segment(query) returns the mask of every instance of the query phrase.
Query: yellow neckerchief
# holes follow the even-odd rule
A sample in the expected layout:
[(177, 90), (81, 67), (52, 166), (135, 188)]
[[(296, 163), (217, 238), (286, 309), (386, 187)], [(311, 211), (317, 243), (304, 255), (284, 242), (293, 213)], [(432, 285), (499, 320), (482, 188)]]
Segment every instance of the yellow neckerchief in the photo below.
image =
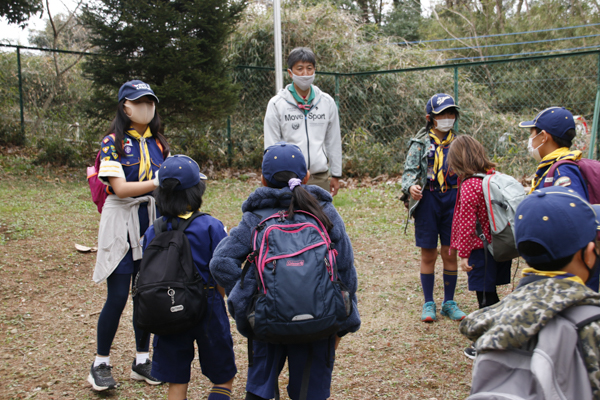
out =
[(141, 135), (134, 129), (130, 129), (127, 133), (134, 138), (140, 142), (140, 154), (139, 177), (139, 181), (147, 180), (151, 180), (152, 178), (151, 160), (146, 139), (152, 137), (152, 134), (148, 126), (143, 135)]
[(194, 212), (192, 211), (190, 211), (184, 214), (178, 215), (178, 217), (186, 220), (190, 218)]
[(539, 164), (536, 171), (536, 175), (532, 182), (532, 186), (529, 193), (532, 193), (535, 189), (538, 183), (542, 181), (549, 171), (552, 164), (557, 161), (564, 160), (569, 160), (578, 161), (582, 156), (582, 152), (578, 150), (571, 151), (570, 149), (565, 147), (561, 147), (552, 152), (544, 157)]
[(444, 140), (440, 140), (434, 133), (433, 130), (430, 130), (429, 135), (435, 142), (437, 144), (433, 168), (433, 175), (436, 176), (440, 186), (440, 189), (443, 193), (446, 189), (445, 180), (443, 169), (444, 162), (444, 158), (443, 147), (451, 143), (455, 139), (455, 135), (452, 130), (449, 131)]
[(568, 273), (564, 271), (542, 271), (529, 267), (523, 269), (522, 273), (522, 277), (531, 275), (544, 276), (552, 278), (558, 277), (560, 279), (570, 280), (585, 285), (581, 278), (575, 275)]

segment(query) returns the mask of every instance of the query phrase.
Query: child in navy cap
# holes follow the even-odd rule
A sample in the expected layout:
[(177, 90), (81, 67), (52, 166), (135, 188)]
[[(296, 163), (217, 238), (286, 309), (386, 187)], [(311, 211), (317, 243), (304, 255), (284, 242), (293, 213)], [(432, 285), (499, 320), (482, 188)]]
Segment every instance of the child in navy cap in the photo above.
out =
[[(562, 163), (554, 169), (552, 176), (548, 176), (553, 165), (562, 161), (569, 161), (576, 162), (582, 158), (582, 152), (578, 150), (569, 150), (576, 135), (575, 124), (573, 115), (563, 107), (551, 107), (542, 111), (531, 121), (521, 122), (518, 126), (531, 129), (528, 144), (528, 150), (531, 156), (539, 163), (533, 180), (530, 193), (537, 189), (551, 185), (567, 187), (573, 190), (583, 198), (589, 201), (589, 196), (587, 186), (578, 166), (572, 163)], [(598, 272), (587, 282), (587, 286), (598, 292), (599, 286), (599, 277)]]
[[(598, 233), (600, 229), (600, 206), (590, 204), (573, 189), (557, 186), (536, 190), (522, 201), (517, 209), (515, 223), (515, 237), (519, 252), (529, 266), (523, 270), (523, 276), (517, 289), (498, 303), (469, 315), (460, 325), (460, 332), (474, 341), (477, 353), (510, 348), (520, 348), (531, 340), (556, 315), (569, 307), (586, 304), (600, 306), (600, 295), (584, 285), (590, 279), (600, 262), (598, 251)], [(600, 328), (600, 322), (594, 321), (579, 329), (579, 338), (584, 350), (584, 358), (594, 398), (600, 399), (600, 367), (598, 363)]]
[(414, 217), (416, 246), (421, 248), (421, 284), (423, 289), (424, 301), (421, 317), (422, 322), (432, 322), (437, 320), (436, 311), (436, 304), (433, 296), (435, 276), (435, 264), (438, 254), (438, 236), (441, 243), (440, 253), (443, 263), (444, 297), (441, 314), (458, 321), (466, 316), (458, 307), (454, 299), (458, 268), (456, 251), (450, 248), (451, 240), (451, 229), (457, 192), (457, 176), (448, 167), (448, 153), (450, 145), (456, 136), (452, 129), (459, 115), (458, 106), (450, 95), (443, 93), (431, 96), (426, 105), (426, 124), (411, 141), (406, 160), (402, 180), (403, 199), (408, 201), (409, 218)]
[[(182, 333), (160, 336), (155, 334), (154, 343), (154, 355), (152, 365), (152, 375), (165, 382), (169, 382), (168, 396), (169, 400), (182, 400), (186, 398), (192, 363), (194, 358), (194, 341), (198, 347), (199, 359), (202, 372), (213, 384), (208, 400), (230, 400), (234, 377), (237, 372), (229, 321), (225, 307), (223, 290), (215, 282), (209, 270), (209, 263), (217, 246), (227, 235), (222, 222), (207, 214), (203, 214), (194, 218), (184, 232), (189, 240), (194, 264), (208, 288), (208, 307), (200, 324)], [(168, 228), (173, 229), (170, 222), (176, 219), (188, 219), (200, 209), (206, 187), (205, 183), (206, 177), (200, 173), (198, 165), (193, 159), (183, 155), (177, 155), (168, 158), (161, 166), (158, 176), (159, 186), (154, 193), (157, 206), (167, 224)], [(145, 233), (143, 246), (145, 250), (155, 237), (154, 227), (152, 224)]]
[(263, 209), (284, 209), (291, 213), (295, 210), (304, 210), (316, 216), (326, 227), (337, 254), (337, 265), (340, 279), (348, 288), (353, 305), (351, 314), (333, 337), (310, 343), (287, 345), (279, 345), (253, 340), (253, 365), (249, 367), (246, 389), (246, 400), (274, 399), (277, 380), (287, 358), (289, 369), (289, 380), (288, 393), (291, 399), (299, 400), (303, 371), (307, 363), (310, 345), (313, 353), (308, 388), (307, 400), (323, 400), (329, 398), (335, 351), (342, 335), (359, 330), (360, 320), (356, 303), (357, 277), (353, 262), (352, 247), (343, 222), (333, 205), (331, 193), (317, 186), (305, 186), (310, 176), (303, 154), (296, 145), (280, 142), (267, 148), (264, 154), (262, 168), (262, 187), (253, 192), (242, 205), (243, 217), (239, 225), (231, 230), (231, 235), (220, 243), (210, 264), (211, 271), (217, 282), (224, 287), (228, 297), (229, 310), (235, 319), (238, 330), (246, 337), (252, 337), (252, 332), (246, 312), (257, 285), (254, 271), (250, 270), (244, 277), (244, 284), (240, 284), (242, 277), (241, 265), (253, 250), (251, 234), (262, 219), (257, 212)]
[[(123, 84), (119, 90), (116, 114), (105, 137), (101, 141), (99, 156), (100, 160), (97, 177), (104, 186), (103, 190), (107, 197), (103, 206), (98, 235), (98, 250), (93, 280), (98, 283), (106, 281), (107, 297), (98, 319), (97, 332), (97, 354), (91, 367), (87, 380), (96, 392), (115, 388), (117, 384), (112, 375), (112, 366), (110, 362), (111, 347), (119, 325), (120, 318), (129, 296), (133, 276), (139, 271), (142, 254), (139, 239), (148, 226), (156, 217), (156, 209), (152, 192), (158, 184), (155, 174), (169, 153), (169, 146), (162, 132), (161, 120), (156, 108), (158, 99), (150, 85), (139, 80), (133, 80)], [(130, 375), (131, 379), (145, 382), (151, 385), (158, 385), (163, 383), (150, 375), (151, 363), (149, 356), (149, 334), (139, 329), (134, 325), (136, 352)]]

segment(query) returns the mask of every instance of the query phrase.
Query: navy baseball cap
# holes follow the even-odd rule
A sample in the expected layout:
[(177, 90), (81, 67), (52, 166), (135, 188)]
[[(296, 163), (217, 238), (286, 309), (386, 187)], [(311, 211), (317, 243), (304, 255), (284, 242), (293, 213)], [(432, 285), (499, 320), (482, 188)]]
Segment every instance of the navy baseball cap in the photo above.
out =
[(454, 108), (459, 109), (460, 107), (455, 104), (453, 97), (447, 94), (443, 93), (439, 93), (432, 96), (428, 101), (426, 105), (426, 114), (438, 114), (445, 110), (449, 108)]
[(533, 256), (521, 255), (528, 264), (542, 264), (573, 255), (590, 243), (595, 241), (600, 230), (600, 205), (592, 205), (573, 190), (563, 186), (553, 186), (536, 190), (526, 197), (517, 207), (515, 219), (515, 236), (517, 247), (521, 243), (527, 241), (535, 242), (546, 248), (547, 254)]
[(118, 100), (119, 102), (124, 99), (129, 100), (136, 100), (144, 96), (151, 96), (155, 98), (158, 104), (159, 100), (149, 85), (140, 80), (133, 80), (123, 84), (119, 90), (118, 95)]
[(307, 170), (305, 158), (299, 147), (294, 144), (283, 142), (279, 142), (266, 149), (263, 156), (262, 169), (262, 175), (271, 185), (282, 188), (287, 186), (289, 182), (280, 182), (273, 179), (274, 175), (280, 172), (288, 171), (296, 174), (298, 178), (302, 180), (307, 175)]
[(526, 128), (536, 127), (554, 136), (562, 138), (569, 129), (575, 129), (575, 122), (572, 113), (563, 107), (551, 107), (542, 111), (531, 121), (524, 121), (519, 124), (519, 127)]
[(202, 180), (206, 180), (207, 178), (204, 174), (200, 173), (199, 166), (194, 160), (187, 156), (183, 155), (173, 155), (175, 156), (168, 157), (162, 164), (159, 171), (159, 183), (162, 188), (165, 179), (177, 179), (179, 183), (174, 190), (179, 191), (190, 188), (198, 184)]

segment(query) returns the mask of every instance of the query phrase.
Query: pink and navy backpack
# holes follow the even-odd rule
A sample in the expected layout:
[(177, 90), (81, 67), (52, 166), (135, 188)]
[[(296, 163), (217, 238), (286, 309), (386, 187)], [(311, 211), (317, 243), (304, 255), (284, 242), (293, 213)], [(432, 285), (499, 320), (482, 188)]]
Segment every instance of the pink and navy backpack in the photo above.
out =
[(247, 311), (247, 316), (253, 331), (253, 339), (273, 343), (282, 343), (286, 344), (311, 342), (328, 337), (338, 332), (340, 325), (351, 315), (352, 305), (348, 290), (338, 277), (336, 258), (337, 253), (323, 224), (317, 217), (307, 212), (299, 210), (294, 212), (293, 218), (289, 219), (286, 211), (266, 210), (254, 211), (261, 216), (262, 220), (253, 230), (253, 251), (249, 256), (243, 271), (242, 283), (251, 263), (255, 266), (256, 279), (258, 283), (254, 297)]

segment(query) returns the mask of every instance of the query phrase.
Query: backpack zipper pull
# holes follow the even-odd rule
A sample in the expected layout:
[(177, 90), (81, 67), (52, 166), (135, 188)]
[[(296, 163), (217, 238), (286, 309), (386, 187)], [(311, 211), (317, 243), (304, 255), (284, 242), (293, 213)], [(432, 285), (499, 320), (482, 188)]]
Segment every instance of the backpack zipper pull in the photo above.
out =
[(273, 275), (277, 274), (276, 273), (276, 264), (277, 260), (276, 259), (272, 261), (273, 265)]

